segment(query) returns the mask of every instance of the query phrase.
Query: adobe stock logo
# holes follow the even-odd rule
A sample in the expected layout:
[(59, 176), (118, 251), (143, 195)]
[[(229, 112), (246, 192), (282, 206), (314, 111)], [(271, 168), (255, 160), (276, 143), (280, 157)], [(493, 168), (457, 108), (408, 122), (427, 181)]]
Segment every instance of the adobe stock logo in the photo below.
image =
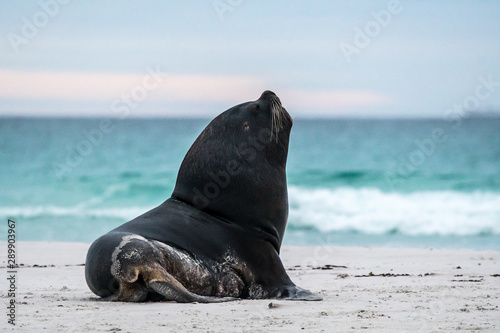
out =
[(19, 47), (28, 43), (38, 35), (39, 31), (49, 23), (50, 19), (55, 17), (59, 13), (61, 6), (69, 3), (69, 0), (50, 0), (46, 1), (39, 1), (40, 10), (35, 13), (31, 18), (31, 20), (25, 17), (22, 18), (21, 34), (10, 32), (6, 35), (12, 47), (17, 54), (19, 51)]
[(150, 67), (146, 67), (147, 74), (142, 78), (141, 82), (133, 87), (129, 92), (120, 94), (120, 98), (116, 98), (111, 105), (111, 111), (117, 115), (119, 119), (101, 119), (98, 125), (91, 129), (82, 131), (83, 138), (75, 145), (67, 144), (65, 158), (61, 160), (52, 162), (52, 167), (56, 177), (60, 179), (67, 174), (79, 167), (86, 157), (92, 154), (95, 149), (103, 143), (106, 136), (113, 132), (118, 121), (125, 119), (129, 116), (131, 109), (135, 109), (143, 101), (147, 98), (150, 92), (160, 86), (163, 80), (162, 76), (167, 74), (161, 73), (158, 64), (155, 69)]
[(461, 103), (457, 103), (444, 112), (443, 119), (448, 127), (436, 127), (431, 130), (427, 138), (420, 140), (414, 140), (415, 148), (406, 157), (402, 156), (398, 156), (399, 162), (395, 170), (385, 173), (385, 179), (391, 190), (404, 181), (411, 177), (434, 153), (438, 145), (445, 143), (450, 137), (447, 133), (458, 130), (462, 124), (463, 120), (467, 118), (474, 112), (478, 110), (482, 102), (486, 101), (500, 86), (500, 81), (494, 81), (491, 73), (487, 78), (481, 75), (478, 79), (479, 83), (475, 86), (474, 92), (465, 97)]
[(218, 16), (221, 21), (224, 21), (226, 13), (228, 12), (232, 12), (234, 11), (236, 7), (240, 6), (242, 4), (243, 0), (214, 0), (213, 2), (213, 6)]
[(376, 12), (372, 12), (371, 15), (374, 20), (371, 20), (366, 23), (363, 30), (358, 27), (359, 26), (354, 27), (354, 32), (353, 43), (351, 44), (344, 42), (340, 43), (339, 47), (348, 63), (351, 63), (353, 54), (359, 54), (362, 50), (369, 46), (374, 38), (378, 37), (382, 30), (384, 28), (388, 27), (392, 21), (393, 17), (401, 12), (404, 9), (398, 0), (392, 0), (387, 4), (387, 8)]

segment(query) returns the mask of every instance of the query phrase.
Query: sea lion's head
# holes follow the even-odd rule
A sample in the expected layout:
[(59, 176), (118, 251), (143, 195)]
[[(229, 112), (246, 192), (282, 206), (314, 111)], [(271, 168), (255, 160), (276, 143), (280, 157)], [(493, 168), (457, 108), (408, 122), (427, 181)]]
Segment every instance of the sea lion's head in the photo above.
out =
[(278, 96), (271, 91), (265, 90), (257, 101), (249, 102), (237, 106), (230, 110), (232, 116), (236, 116), (236, 111), (243, 122), (244, 131), (252, 135), (262, 136), (261, 140), (263, 143), (267, 143), (263, 135), (269, 135), (269, 142), (273, 140), (277, 143), (284, 139), (286, 141), (283, 135), (288, 136), (292, 125), (292, 119), (282, 104)]
[(271, 235), (272, 241), (278, 250), (284, 234), (288, 212), (286, 177), (286, 163), (292, 119), (276, 94), (270, 91), (264, 91), (258, 100), (237, 105), (224, 112), (210, 122), (193, 144), (183, 160), (172, 196), (197, 208), (247, 228), (257, 229)]

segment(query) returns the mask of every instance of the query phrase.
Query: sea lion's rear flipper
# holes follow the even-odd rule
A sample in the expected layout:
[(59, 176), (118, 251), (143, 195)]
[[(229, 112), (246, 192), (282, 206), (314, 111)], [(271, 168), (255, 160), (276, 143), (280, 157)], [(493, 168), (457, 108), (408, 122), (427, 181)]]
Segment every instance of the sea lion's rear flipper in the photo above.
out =
[(112, 257), (113, 264), (111, 268), (112, 273), (118, 282), (119, 288), (116, 300), (137, 302), (144, 301), (151, 299), (177, 302), (182, 303), (198, 302), (202, 303), (221, 302), (236, 300), (234, 298), (221, 298), (202, 296), (194, 293), (190, 291), (166, 269), (166, 263), (165, 252), (162, 252), (155, 242), (152, 242), (138, 235), (125, 235), (119, 245), (114, 251)]
[(237, 300), (237, 298), (227, 297), (210, 297), (198, 295), (191, 292), (186, 289), (176, 281), (178, 283), (171, 283), (163, 281), (155, 281), (149, 283), (149, 287), (157, 293), (164, 297), (168, 301), (175, 301), (181, 303), (199, 302), (200, 303), (217, 303), (230, 301)]

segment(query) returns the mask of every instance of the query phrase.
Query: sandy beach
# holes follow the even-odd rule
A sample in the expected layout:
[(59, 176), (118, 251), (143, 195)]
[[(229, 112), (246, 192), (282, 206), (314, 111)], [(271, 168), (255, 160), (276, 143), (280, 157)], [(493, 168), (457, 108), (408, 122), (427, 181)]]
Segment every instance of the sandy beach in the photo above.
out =
[[(320, 302), (269, 300), (242, 300), (223, 304), (131, 303), (116, 303), (102, 302), (90, 292), (85, 282), (83, 265), (89, 244), (71, 243), (22, 242), (17, 244), (18, 260), (22, 265), (16, 272), (17, 291), (15, 327), (7, 323), (8, 277), (5, 256), (2, 256), (2, 283), (1, 296), (3, 300), (2, 331), (9, 330), (27, 332), (135, 332), (139, 331), (196, 332), (331, 332), (364, 330), (386, 332), (418, 331), (425, 332), (460, 330), (494, 332), (500, 330), (500, 251), (478, 251), (467, 249), (417, 249), (342, 247), (319, 246), (311, 247), (283, 247), (281, 255), (284, 264), (295, 283), (323, 296), (324, 300)], [(6, 249), (6, 242), (0, 242), (0, 247)]]

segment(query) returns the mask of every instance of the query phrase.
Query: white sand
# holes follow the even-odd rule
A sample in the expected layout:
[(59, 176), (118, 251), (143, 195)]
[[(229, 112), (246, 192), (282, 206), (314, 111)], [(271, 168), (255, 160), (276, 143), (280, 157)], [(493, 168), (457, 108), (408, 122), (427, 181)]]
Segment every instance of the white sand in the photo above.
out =
[[(500, 332), (500, 277), (492, 275), (500, 275), (500, 251), (448, 250), (344, 247), (284, 247), (281, 256), (294, 283), (324, 296), (324, 302), (297, 302), (278, 300), (244, 300), (220, 304), (135, 303), (118, 303), (100, 302), (90, 291), (85, 283), (83, 266), (88, 244), (23, 242), (17, 244), (19, 262), (26, 265), (18, 270), (17, 279), (18, 294), (17, 301), (16, 331), (44, 332), (195, 332), (332, 332), (356, 330), (365, 330), (385, 332), (418, 331), (425, 332), (458, 330)], [(5, 260), (5, 253), (2, 253), (1, 297), (5, 306), (8, 302)], [(11, 330), (6, 317), (6, 307), (2, 305), (1, 331)], [(328, 264), (348, 266), (327, 270), (311, 269)], [(371, 272), (375, 275), (387, 273), (406, 276), (368, 276)], [(6, 242), (0, 242), (0, 248), (6, 250)], [(47, 267), (33, 267), (33, 265), (50, 265)]]

